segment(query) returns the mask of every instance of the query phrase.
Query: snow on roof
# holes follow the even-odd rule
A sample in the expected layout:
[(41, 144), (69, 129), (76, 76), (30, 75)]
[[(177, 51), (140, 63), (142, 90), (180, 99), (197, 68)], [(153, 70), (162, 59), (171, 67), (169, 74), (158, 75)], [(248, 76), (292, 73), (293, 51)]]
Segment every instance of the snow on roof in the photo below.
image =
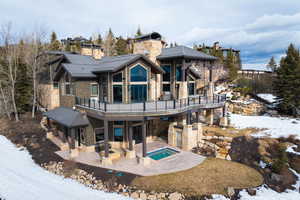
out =
[(272, 94), (265, 93), (261, 93), (256, 95), (261, 98), (262, 99), (263, 99), (268, 102), (271, 103), (275, 103), (276, 101), (276, 96), (275, 96)]

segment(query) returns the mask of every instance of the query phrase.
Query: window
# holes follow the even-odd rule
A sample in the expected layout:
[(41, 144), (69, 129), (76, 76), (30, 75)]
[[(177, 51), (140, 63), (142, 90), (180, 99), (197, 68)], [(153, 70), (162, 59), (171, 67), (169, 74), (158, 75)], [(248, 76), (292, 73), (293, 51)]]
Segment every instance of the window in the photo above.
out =
[(182, 81), (182, 72), (181, 65), (177, 65), (179, 66), (176, 66), (176, 81)]
[(118, 103), (122, 102), (122, 85), (113, 85), (113, 101), (116, 102), (120, 102)]
[(140, 65), (136, 65), (135, 67), (131, 68), (130, 73), (131, 78), (130, 76), (130, 78), (131, 82), (146, 82), (147, 80), (147, 70), (143, 67)]
[(195, 83), (189, 83), (189, 95), (195, 95)]
[(114, 141), (123, 141), (123, 128), (119, 127), (115, 127), (114, 130)]
[(170, 92), (170, 84), (163, 84), (163, 91), (166, 92)]
[(119, 73), (118, 73), (114, 75), (113, 76), (113, 82), (122, 82), (122, 72), (121, 72)]
[(53, 87), (54, 89), (58, 89), (59, 87), (59, 83), (57, 82), (53, 82)]
[(140, 85), (132, 85), (130, 86), (131, 94), (131, 101), (134, 102), (143, 102), (147, 100), (147, 85), (142, 84)]
[(65, 77), (65, 81), (64, 86), (65, 84), (64, 93), (66, 95), (72, 95), (72, 92), (71, 81), (69, 76), (66, 72)]
[(95, 138), (96, 142), (100, 142), (104, 140), (104, 128), (96, 128), (95, 131)]
[(98, 96), (98, 84), (96, 83), (94, 83), (90, 85), (91, 91), (91, 96)]
[(162, 68), (165, 72), (163, 75), (163, 81), (169, 82), (170, 81), (171, 71), (171, 66), (169, 65), (163, 65)]
[(70, 83), (65, 83), (65, 94), (67, 95), (71, 95), (71, 88)]

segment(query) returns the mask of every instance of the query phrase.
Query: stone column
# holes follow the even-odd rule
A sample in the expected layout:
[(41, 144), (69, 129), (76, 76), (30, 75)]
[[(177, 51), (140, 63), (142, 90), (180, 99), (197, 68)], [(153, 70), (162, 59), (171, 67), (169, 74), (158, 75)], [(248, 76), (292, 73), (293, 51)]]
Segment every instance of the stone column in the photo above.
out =
[(147, 123), (146, 119), (143, 123), (142, 128), (142, 141), (143, 157), (146, 157), (147, 155), (147, 148), (146, 144), (147, 146), (146, 135), (147, 130), (146, 123), (147, 125), (146, 121)]
[(104, 120), (104, 142), (105, 154), (105, 158), (108, 158), (109, 156), (109, 143), (108, 128), (108, 120)]
[(214, 110), (213, 109), (209, 109), (208, 111), (207, 109), (207, 115), (208, 123), (209, 125), (213, 125), (214, 119)]
[(186, 81), (182, 81), (181, 83), (180, 81), (179, 88), (179, 99), (187, 99), (188, 95), (187, 81), (186, 83)]
[(227, 127), (228, 125), (227, 109), (227, 105), (226, 102), (222, 110), (222, 118), (221, 116), (219, 125), (223, 127)]

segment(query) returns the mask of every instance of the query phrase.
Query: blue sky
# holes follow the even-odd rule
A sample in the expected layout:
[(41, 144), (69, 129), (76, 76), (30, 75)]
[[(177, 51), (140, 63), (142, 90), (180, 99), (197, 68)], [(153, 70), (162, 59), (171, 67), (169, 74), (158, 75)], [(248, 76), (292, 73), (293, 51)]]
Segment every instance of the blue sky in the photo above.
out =
[(289, 43), (293, 43), (300, 48), (300, 0), (294, 0), (184, 0), (108, 0), (29, 0), (0, 0), (0, 24), (12, 22), (14, 30), (21, 33), (30, 32), (41, 26), (49, 32), (56, 31), (59, 38), (82, 35), (86, 37), (98, 33), (105, 35), (110, 26), (116, 35), (133, 36), (138, 26), (145, 32), (158, 31), (165, 37), (167, 41), (190, 46), (204, 43), (209, 45), (218, 40), (223, 47), (240, 49), (242, 54), (242, 60), (244, 64), (261, 65), (266, 64), (272, 55), (279, 61)]

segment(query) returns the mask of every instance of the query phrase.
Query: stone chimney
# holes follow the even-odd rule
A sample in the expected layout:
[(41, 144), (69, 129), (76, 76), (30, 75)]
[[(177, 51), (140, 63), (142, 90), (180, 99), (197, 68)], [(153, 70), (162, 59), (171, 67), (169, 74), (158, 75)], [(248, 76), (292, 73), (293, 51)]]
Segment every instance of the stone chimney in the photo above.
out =
[(91, 56), (95, 59), (101, 59), (104, 55), (104, 53), (102, 49), (99, 45), (88, 44), (84, 44), (82, 45), (81, 46), (81, 55)]
[(152, 61), (157, 64), (157, 62), (156, 57), (161, 54), (162, 48), (164, 48), (166, 46), (166, 42), (164, 42), (160, 34), (156, 32), (152, 32), (154, 33), (147, 34), (134, 38), (133, 47), (133, 54), (141, 54), (145, 55)]

